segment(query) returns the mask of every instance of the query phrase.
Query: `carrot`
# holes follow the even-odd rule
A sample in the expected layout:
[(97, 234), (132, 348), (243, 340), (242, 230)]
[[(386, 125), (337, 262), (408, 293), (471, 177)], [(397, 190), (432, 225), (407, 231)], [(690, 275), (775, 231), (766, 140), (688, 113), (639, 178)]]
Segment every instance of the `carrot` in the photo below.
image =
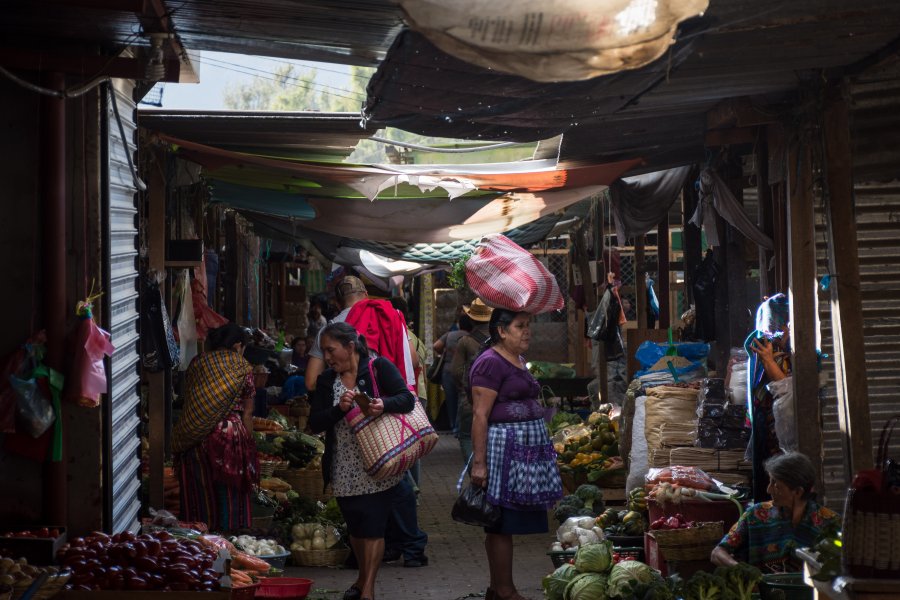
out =
[(230, 576), (235, 587), (240, 587), (253, 584), (252, 578), (246, 573), (240, 570), (236, 569), (231, 569)]
[(232, 551), (232, 563), (240, 568), (250, 571), (268, 572), (270, 569), (270, 564), (263, 560), (240, 551)]

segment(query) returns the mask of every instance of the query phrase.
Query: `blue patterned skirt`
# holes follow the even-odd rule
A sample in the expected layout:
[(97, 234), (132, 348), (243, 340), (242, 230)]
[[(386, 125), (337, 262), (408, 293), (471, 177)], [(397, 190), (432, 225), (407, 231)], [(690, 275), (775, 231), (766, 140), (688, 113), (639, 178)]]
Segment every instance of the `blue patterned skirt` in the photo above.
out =
[(508, 509), (533, 511), (549, 509), (563, 496), (561, 481), (556, 461), (557, 456), (550, 440), (545, 421), (540, 419), (514, 423), (491, 423), (488, 430), (487, 451), (488, 482), (487, 497), (491, 503)]

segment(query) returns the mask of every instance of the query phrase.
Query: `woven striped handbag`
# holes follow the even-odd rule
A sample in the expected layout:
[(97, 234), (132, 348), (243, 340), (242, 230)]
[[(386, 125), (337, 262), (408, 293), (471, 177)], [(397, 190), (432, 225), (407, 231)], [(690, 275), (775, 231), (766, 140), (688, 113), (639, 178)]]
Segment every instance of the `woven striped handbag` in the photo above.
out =
[[(430, 422), (420, 401), (416, 399), (413, 410), (408, 413), (383, 413), (376, 417), (365, 416), (359, 406), (354, 406), (344, 417), (360, 446), (362, 460), (368, 475), (377, 480), (404, 473), (418, 460), (430, 452), (438, 442), (438, 436)], [(378, 393), (374, 365), (370, 362), (374, 391), (377, 397)]]
[(500, 233), (483, 236), (473, 256), (465, 262), (466, 281), (471, 290), (489, 306), (533, 314), (544, 313), (564, 308), (565, 302), (556, 279), (534, 255)]

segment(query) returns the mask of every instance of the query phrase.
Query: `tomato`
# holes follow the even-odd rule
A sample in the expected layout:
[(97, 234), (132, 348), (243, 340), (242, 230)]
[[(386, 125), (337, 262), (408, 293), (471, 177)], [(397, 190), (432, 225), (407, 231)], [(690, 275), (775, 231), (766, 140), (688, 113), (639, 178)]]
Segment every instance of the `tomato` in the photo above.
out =
[(150, 557), (146, 556), (141, 556), (134, 559), (133, 562), (135, 568), (146, 571), (156, 571), (158, 567), (157, 561)]
[(49, 533), (51, 537), (56, 538), (60, 537), (60, 530), (57, 528), (52, 528)]
[(148, 586), (147, 580), (139, 577), (133, 577), (126, 581), (126, 589), (131, 590), (146, 590)]
[(51, 537), (49, 529), (45, 527), (38, 529), (34, 532), (35, 536), (41, 538), (46, 538)]
[(146, 554), (149, 556), (159, 556), (161, 549), (161, 544), (158, 540), (150, 539), (144, 542), (146, 550)]

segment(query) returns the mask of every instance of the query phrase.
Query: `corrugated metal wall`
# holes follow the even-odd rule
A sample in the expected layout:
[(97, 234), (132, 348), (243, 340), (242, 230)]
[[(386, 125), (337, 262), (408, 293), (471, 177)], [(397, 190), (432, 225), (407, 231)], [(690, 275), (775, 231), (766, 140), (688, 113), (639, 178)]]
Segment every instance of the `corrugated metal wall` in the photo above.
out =
[(108, 200), (108, 280), (104, 288), (107, 292), (110, 333), (116, 349), (110, 361), (110, 407), (107, 416), (106, 480), (107, 496), (107, 527), (113, 531), (135, 530), (139, 527), (140, 503), (140, 428), (138, 300), (138, 241), (136, 191), (125, 153), (135, 151), (134, 138), (136, 128), (133, 118), (136, 105), (131, 100), (132, 86), (118, 83), (115, 97), (129, 147), (124, 148), (112, 106), (106, 97), (106, 136), (108, 155), (105, 163)]
[[(887, 184), (873, 183), (855, 185), (855, 209), (857, 226), (865, 343), (865, 355), (873, 444), (877, 445), (882, 426), (889, 417), (900, 412), (897, 396), (897, 365), (900, 360), (900, 250), (900, 183)], [(823, 351), (829, 355), (823, 365), (829, 379), (823, 393), (823, 435), (826, 496), (831, 505), (840, 507), (848, 482), (844, 468), (845, 454), (841, 442), (836, 406), (836, 391), (834, 378), (831, 321), (828, 292), (819, 291)], [(828, 273), (826, 248), (825, 219), (821, 204), (816, 207), (817, 270), (819, 278)], [(900, 440), (895, 434), (892, 456), (900, 458)]]

